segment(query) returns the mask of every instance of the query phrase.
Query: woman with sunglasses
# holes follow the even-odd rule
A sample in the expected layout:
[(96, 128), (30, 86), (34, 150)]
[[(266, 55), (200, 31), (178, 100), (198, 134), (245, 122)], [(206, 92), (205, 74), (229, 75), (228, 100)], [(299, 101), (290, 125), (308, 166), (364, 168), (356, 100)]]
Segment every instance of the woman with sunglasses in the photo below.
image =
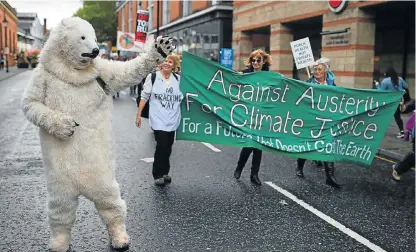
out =
[[(244, 147), (241, 151), (237, 166), (234, 173), (234, 177), (238, 179), (240, 178), (242, 171), (251, 153), (253, 154), (250, 179), (253, 184), (257, 185), (261, 185), (261, 181), (258, 177), (258, 174), (260, 167), (262, 155), (262, 151), (256, 148), (248, 147)], [(268, 71), (271, 64), (271, 56), (262, 50), (259, 49), (252, 52), (249, 58), (245, 63), (248, 69), (243, 70), (242, 73), (247, 73), (261, 71)]]
[[(313, 74), (311, 78), (306, 82), (308, 82), (320, 85), (336, 86), (335, 81), (334, 82), (335, 77), (333, 73), (329, 69), (327, 60), (319, 59), (321, 60), (316, 61), (313, 70)], [(340, 186), (337, 182), (334, 177), (334, 162), (323, 162), (325, 170), (326, 178), (326, 184), (331, 186), (335, 188), (340, 188)], [(304, 178), (303, 169), (306, 159), (297, 158), (296, 176)], [(319, 161), (314, 161), (318, 166), (323, 164)]]

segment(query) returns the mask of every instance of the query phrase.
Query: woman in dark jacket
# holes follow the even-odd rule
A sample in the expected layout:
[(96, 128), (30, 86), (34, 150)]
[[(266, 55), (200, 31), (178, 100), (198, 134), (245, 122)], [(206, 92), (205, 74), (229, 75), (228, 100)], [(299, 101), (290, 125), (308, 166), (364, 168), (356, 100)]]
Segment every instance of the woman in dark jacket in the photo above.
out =
[[(314, 68), (314, 73), (312, 77), (307, 81), (319, 85), (337, 86), (334, 81), (335, 77), (333, 73), (329, 69), (327, 64), (318, 60)], [(334, 168), (335, 170), (334, 162), (323, 162), (325, 170), (326, 178), (326, 184), (336, 188), (340, 188), (340, 186), (337, 182), (334, 177)], [(296, 174), (299, 177), (304, 177), (303, 169), (306, 159), (299, 158), (297, 159)], [(322, 163), (319, 161), (315, 161), (319, 165)]]
[[(258, 174), (260, 167), (262, 155), (262, 151), (256, 148), (250, 147), (244, 147), (241, 151), (237, 166), (234, 173), (234, 177), (238, 179), (240, 178), (242, 171), (251, 153), (253, 153), (251, 172), (250, 181), (256, 185), (261, 185), (260, 179), (258, 178)], [(250, 55), (249, 59), (245, 63), (247, 67), (242, 73), (247, 73), (259, 71), (268, 71), (271, 64), (271, 56), (262, 50), (254, 50)]]

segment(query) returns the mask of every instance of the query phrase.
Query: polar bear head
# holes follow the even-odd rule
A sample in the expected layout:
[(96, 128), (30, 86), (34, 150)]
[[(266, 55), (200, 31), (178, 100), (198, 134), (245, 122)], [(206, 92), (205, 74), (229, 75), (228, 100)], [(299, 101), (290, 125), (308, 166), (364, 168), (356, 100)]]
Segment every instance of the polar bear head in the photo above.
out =
[(78, 17), (70, 17), (62, 20), (60, 24), (52, 30), (49, 38), (45, 45), (44, 49), (55, 57), (57, 56), (64, 61), (68, 65), (76, 69), (82, 69), (88, 67), (99, 52), (95, 31), (90, 23)]
[(42, 67), (64, 81), (77, 85), (81, 85), (87, 83), (97, 76), (98, 76), (98, 72), (92, 67), (94, 58), (98, 56), (99, 50), (94, 29), (90, 23), (78, 17), (65, 18), (54, 28), (52, 30), (49, 37), (41, 51), (39, 61)]

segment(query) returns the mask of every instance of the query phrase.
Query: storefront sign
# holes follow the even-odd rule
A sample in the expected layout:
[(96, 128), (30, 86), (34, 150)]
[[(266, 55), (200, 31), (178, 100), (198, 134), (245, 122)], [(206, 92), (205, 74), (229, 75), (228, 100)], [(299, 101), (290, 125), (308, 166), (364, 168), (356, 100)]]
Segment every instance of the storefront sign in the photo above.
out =
[(368, 89), (355, 89), (313, 84), (283, 77), (278, 73), (266, 71), (245, 74), (241, 74), (203, 58), (183, 52), (181, 83), (181, 89), (185, 97), (181, 106), (181, 123), (177, 131), (177, 140), (184, 140), (226, 145), (237, 147), (252, 147), (291, 157), (327, 161), (343, 161), (370, 166), (387, 129), (400, 100), (404, 92), (391, 92)]
[(138, 10), (137, 13), (137, 23), (136, 28), (135, 41), (142, 43), (145, 43), (148, 30), (149, 12), (147, 11), (142, 10)]
[(322, 37), (324, 46), (328, 47), (335, 46), (342, 46), (349, 45), (351, 40), (351, 32), (347, 32), (349, 33), (340, 34), (336, 34), (324, 36)]
[(234, 50), (230, 48), (221, 48), (220, 55), (220, 64), (228, 68), (232, 69), (234, 53)]
[(332, 12), (336, 13), (340, 13), (341, 12), (346, 8), (348, 0), (329, 0), (328, 3), (329, 8)]
[(300, 69), (313, 65), (314, 61), (314, 59), (309, 39), (308, 37), (296, 41), (290, 42), (297, 69)]

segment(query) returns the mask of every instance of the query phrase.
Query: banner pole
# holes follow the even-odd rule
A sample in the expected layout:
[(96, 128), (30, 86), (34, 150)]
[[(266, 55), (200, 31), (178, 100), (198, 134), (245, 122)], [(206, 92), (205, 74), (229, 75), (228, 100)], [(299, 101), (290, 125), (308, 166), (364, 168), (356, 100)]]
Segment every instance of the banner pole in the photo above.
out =
[(308, 76), (308, 80), (311, 76), (310, 75), (309, 67), (306, 67)]

